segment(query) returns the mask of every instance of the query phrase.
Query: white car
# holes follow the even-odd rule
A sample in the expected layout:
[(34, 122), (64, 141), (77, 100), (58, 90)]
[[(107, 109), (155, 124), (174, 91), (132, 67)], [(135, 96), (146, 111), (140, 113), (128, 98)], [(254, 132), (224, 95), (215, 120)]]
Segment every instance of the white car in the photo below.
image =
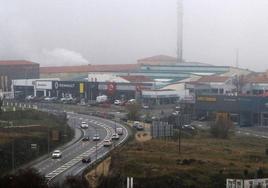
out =
[(144, 108), (142, 109), (149, 109), (149, 105), (145, 105), (145, 103), (142, 107)]
[(56, 151), (53, 151), (52, 156), (53, 160), (55, 158), (61, 158), (62, 156), (62, 154), (60, 150), (55, 150)]
[(105, 147), (109, 147), (113, 144), (112, 143), (110, 139), (105, 139), (103, 143), (103, 146)]
[(116, 133), (114, 133), (111, 138), (113, 140), (117, 140), (121, 137)]
[(195, 130), (195, 128), (191, 125), (182, 125), (183, 130), (184, 129), (188, 129)]
[(26, 96), (25, 100), (33, 100), (35, 97), (31, 95), (27, 96)]
[(136, 100), (134, 99), (130, 99), (129, 101), (128, 99), (128, 104), (135, 104), (136, 102)]
[(48, 102), (55, 101), (58, 99), (55, 97), (46, 97), (45, 96), (44, 101)]
[(99, 141), (100, 140), (100, 136), (97, 134), (95, 134), (92, 139), (94, 141)]
[(119, 127), (117, 128), (116, 129), (116, 133), (119, 135), (123, 135), (123, 128)]
[(87, 123), (86, 122), (82, 122), (80, 126), (82, 129), (87, 129), (89, 127)]
[(62, 102), (70, 102), (74, 100), (72, 97), (64, 97), (59, 100)]
[(121, 101), (119, 100), (115, 100), (114, 103), (116, 105), (120, 105), (121, 103)]

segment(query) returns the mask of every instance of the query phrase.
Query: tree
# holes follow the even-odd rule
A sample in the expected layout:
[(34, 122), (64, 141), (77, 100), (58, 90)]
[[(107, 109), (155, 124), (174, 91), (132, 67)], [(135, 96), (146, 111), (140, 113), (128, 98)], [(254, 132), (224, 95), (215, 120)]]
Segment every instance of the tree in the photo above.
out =
[(126, 107), (126, 108), (128, 112), (128, 113), (127, 115), (129, 120), (135, 120), (139, 119), (139, 115), (141, 107), (139, 104), (135, 103), (133, 104), (128, 104)]
[(4, 187), (21, 188), (48, 188), (48, 186), (46, 183), (45, 177), (41, 175), (34, 169), (21, 169), (23, 170), (18, 170), (15, 174), (11, 174), (4, 176), (1, 178), (0, 179), (0, 187)]
[(230, 130), (233, 126), (233, 124), (231, 120), (227, 119), (224, 118), (220, 116), (216, 121), (210, 123), (210, 132), (213, 137), (217, 138), (221, 138), (225, 139), (228, 138), (230, 131)]

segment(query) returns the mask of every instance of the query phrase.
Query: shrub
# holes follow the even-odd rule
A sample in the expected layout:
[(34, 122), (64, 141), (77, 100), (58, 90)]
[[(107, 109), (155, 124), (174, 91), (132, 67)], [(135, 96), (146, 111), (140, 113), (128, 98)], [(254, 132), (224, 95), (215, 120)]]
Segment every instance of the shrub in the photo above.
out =
[(135, 104), (130, 104), (126, 106), (128, 113), (127, 115), (129, 120), (138, 120), (139, 118), (140, 108), (141, 108), (139, 104), (133, 103)]
[(210, 125), (210, 132), (212, 136), (216, 138), (220, 138), (224, 139), (228, 138), (230, 131), (233, 126), (233, 124), (231, 120), (225, 119), (221, 117), (219, 117), (215, 122), (211, 122)]

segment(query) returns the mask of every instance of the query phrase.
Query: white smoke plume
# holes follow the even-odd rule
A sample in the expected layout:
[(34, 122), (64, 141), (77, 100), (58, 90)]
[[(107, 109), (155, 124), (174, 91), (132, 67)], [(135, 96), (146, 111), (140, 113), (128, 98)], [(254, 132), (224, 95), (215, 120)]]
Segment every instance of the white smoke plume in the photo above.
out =
[(79, 53), (78, 52), (62, 48), (56, 48), (51, 50), (45, 49), (43, 49), (38, 57), (36, 57), (30, 58), (37, 62), (41, 63), (42, 66), (53, 66), (58, 65), (56, 66), (65, 65), (76, 65), (87, 64), (89, 63), (87, 59), (86, 59)]

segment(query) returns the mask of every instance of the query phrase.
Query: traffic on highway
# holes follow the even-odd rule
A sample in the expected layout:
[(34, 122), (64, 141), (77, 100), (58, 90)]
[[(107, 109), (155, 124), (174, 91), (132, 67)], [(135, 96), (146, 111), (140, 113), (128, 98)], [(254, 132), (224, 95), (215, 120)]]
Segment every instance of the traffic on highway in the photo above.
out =
[(50, 153), (48, 157), (33, 166), (35, 168), (42, 174), (47, 178), (49, 185), (58, 182), (63, 182), (66, 177), (71, 175), (73, 176), (82, 174), (83, 170), (84, 170), (95, 162), (101, 159), (107, 155), (113, 149), (126, 141), (129, 135), (128, 129), (122, 125), (118, 123), (113, 121), (91, 116), (74, 113), (67, 113), (68, 121), (69, 124), (76, 132), (74, 139), (70, 143), (65, 145)]

